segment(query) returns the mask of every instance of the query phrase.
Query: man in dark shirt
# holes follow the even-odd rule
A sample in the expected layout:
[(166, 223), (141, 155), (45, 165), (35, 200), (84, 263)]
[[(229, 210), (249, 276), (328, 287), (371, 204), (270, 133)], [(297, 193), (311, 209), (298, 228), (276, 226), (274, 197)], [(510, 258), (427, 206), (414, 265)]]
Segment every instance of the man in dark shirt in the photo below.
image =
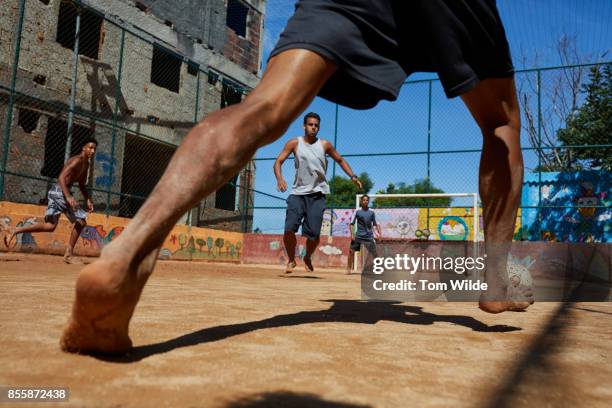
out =
[(366, 248), (373, 258), (377, 256), (376, 251), (376, 244), (374, 239), (373, 226), (375, 226), (379, 238), (383, 237), (382, 236), (380, 225), (376, 222), (375, 213), (369, 209), (369, 195), (363, 195), (360, 200), (361, 209), (356, 211), (351, 222), (351, 225), (357, 224), (356, 232), (354, 234), (353, 227), (350, 228), (351, 240), (346, 274), (351, 274), (354, 263), (354, 255), (356, 251), (359, 251), (362, 245), (366, 247)]

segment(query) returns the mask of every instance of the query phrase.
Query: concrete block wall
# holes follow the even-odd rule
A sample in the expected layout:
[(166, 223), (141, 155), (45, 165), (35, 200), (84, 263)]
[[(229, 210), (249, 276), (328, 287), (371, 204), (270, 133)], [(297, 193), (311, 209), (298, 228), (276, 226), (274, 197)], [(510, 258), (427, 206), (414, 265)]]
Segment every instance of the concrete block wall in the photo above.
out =
[[(259, 49), (264, 1), (254, 0), (244, 2), (250, 4), (248, 42), (240, 41), (249, 49), (248, 53), (236, 51), (235, 39), (230, 41), (227, 36), (225, 0), (188, 1), (178, 4), (173, 1), (140, 1), (151, 8), (142, 12), (132, 0), (82, 1), (104, 15), (98, 39), (99, 51), (97, 60), (79, 54), (78, 61), (75, 123), (93, 128), (99, 144), (89, 186), (103, 191), (92, 193), (100, 211), (106, 208), (106, 190), (120, 192), (126, 133), (140, 133), (163, 142), (178, 145), (194, 122), (219, 108), (221, 103), (221, 82), (209, 84), (207, 74), (201, 73), (198, 90), (198, 77), (187, 72), (187, 63), (181, 63), (179, 92), (174, 92), (151, 83), (151, 65), (154, 43), (194, 61), (204, 71), (211, 68), (222, 77), (227, 76), (248, 88), (256, 86), (260, 56)], [(47, 118), (55, 116), (65, 120), (70, 98), (72, 69), (72, 50), (65, 48), (56, 41), (61, 0), (50, 0), (47, 5), (38, 0), (26, 0), (17, 84), (18, 97), (13, 111), (8, 170), (39, 178), (44, 159), (44, 142)], [(0, 10), (0, 85), (8, 86), (14, 52), (8, 45), (13, 43), (18, 14), (19, 0), (6, 0)], [(43, 200), (50, 182), (7, 176), (6, 199), (35, 204)], [(41, 113), (39, 127), (28, 135), (17, 126), (18, 110), (22, 107), (33, 108)], [(121, 79), (118, 75), (122, 26), (132, 31), (125, 34), (124, 55)], [(119, 105), (120, 129), (112, 130), (112, 115)], [(5, 118), (7, 97), (0, 92), (0, 114)], [(110, 202), (112, 213), (116, 213), (120, 197), (113, 195)], [(226, 219), (231, 215), (221, 209), (210, 216)], [(228, 41), (232, 42), (232, 59), (223, 54)], [(106, 123), (93, 123), (87, 118), (91, 114)], [(52, 102), (52, 106), (33, 100), (29, 96)], [(119, 79), (121, 83), (119, 96), (116, 91)], [(241, 221), (229, 229), (239, 229)], [(196, 111), (196, 94), (200, 93)], [(39, 83), (44, 76), (44, 84)]]

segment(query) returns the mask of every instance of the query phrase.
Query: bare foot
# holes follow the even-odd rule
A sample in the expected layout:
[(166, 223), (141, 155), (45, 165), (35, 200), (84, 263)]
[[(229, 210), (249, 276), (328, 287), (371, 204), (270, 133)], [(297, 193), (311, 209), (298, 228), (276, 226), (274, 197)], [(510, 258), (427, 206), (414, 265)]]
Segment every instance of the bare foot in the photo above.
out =
[(76, 297), (73, 307), (72, 314), (60, 340), (61, 349), (67, 352), (84, 353), (123, 354), (131, 348), (132, 343), (128, 333), (129, 323), (145, 283), (154, 266), (157, 251), (153, 251), (141, 264), (136, 271), (130, 269), (129, 263), (122, 257), (105, 250), (100, 259), (85, 267), (79, 274), (76, 285)]
[(64, 262), (71, 265), (83, 265), (83, 262), (78, 258), (73, 257), (75, 256), (70, 255), (64, 255)]
[(297, 265), (295, 261), (289, 261), (286, 266), (285, 273), (288, 274), (292, 273), (295, 268)]
[[(507, 271), (510, 285), (509, 283), (507, 290), (507, 296), (501, 296), (501, 288), (497, 288), (498, 295), (494, 295), (483, 293), (479, 301), (479, 308), (488, 313), (499, 313), (509, 311), (523, 312), (534, 302), (533, 285), (533, 280), (527, 267), (518, 262), (511, 254), (509, 254), (507, 264)], [(492, 288), (491, 292), (495, 292), (496, 288)]]
[(4, 244), (8, 250), (11, 246), (11, 243), (15, 235), (14, 233), (10, 233), (8, 237), (5, 235), (3, 238)]
[(64, 255), (63, 257), (63, 261), (68, 264), (84, 264), (79, 259), (74, 257), (72, 254), (67, 251)]
[(303, 259), (306, 271), (309, 272), (314, 272), (314, 267), (313, 267), (311, 259), (308, 257), (304, 257)]
[(509, 290), (509, 300), (520, 303), (527, 303), (529, 305), (534, 303), (533, 280), (527, 267), (517, 261), (510, 255), (508, 261), (507, 269), (510, 283)]
[(345, 272), (346, 275), (351, 275), (352, 271), (349, 269), (348, 268)]
[(479, 308), (483, 311), (489, 313), (495, 314), (500, 313), (507, 311), (524, 311), (530, 306), (530, 302), (520, 302), (508, 300), (509, 301), (491, 301), (479, 300)]

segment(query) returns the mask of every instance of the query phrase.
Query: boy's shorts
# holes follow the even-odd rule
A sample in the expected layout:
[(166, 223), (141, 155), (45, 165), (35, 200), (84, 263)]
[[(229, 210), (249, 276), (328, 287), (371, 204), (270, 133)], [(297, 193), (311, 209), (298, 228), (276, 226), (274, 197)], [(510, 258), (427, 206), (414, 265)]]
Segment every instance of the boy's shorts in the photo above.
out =
[(309, 0), (299, 0), (296, 8), (270, 57), (290, 49), (308, 49), (337, 64), (338, 69), (320, 91), (319, 96), (340, 104), (357, 109), (371, 108), (381, 100), (396, 100), (404, 80), (413, 72), (437, 72), (448, 98), (455, 97), (469, 91), (485, 78), (511, 77), (514, 72), (506, 35), (494, 0)]
[(376, 245), (375, 241), (368, 241), (352, 240), (350, 246), (350, 250), (354, 252), (360, 251), (362, 245), (365, 246), (369, 253), (376, 257), (377, 252), (376, 251)]
[(315, 240), (319, 238), (321, 229), (324, 211), (325, 211), (326, 199), (324, 193), (314, 193), (305, 195), (297, 195), (291, 194), (287, 199), (287, 205), (285, 225), (285, 231), (297, 232), (301, 224), (302, 226), (302, 234), (311, 240)]
[(58, 218), (63, 212), (72, 224), (79, 220), (87, 220), (87, 212), (83, 210), (80, 206), (74, 211), (66, 201), (64, 195), (60, 186), (56, 184), (49, 190), (47, 197), (48, 197), (48, 206), (45, 212), (45, 219), (50, 218)]

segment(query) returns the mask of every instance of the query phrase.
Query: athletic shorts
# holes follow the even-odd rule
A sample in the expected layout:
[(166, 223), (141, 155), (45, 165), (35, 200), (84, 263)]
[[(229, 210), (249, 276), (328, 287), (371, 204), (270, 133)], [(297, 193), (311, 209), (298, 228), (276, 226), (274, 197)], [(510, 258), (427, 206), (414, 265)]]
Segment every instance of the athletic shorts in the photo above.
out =
[(436, 72), (448, 98), (455, 97), (469, 91), (483, 79), (511, 77), (514, 72), (506, 35), (494, 0), (300, 0), (296, 5), (295, 14), (291, 17), (270, 57), (290, 49), (305, 49), (313, 51), (336, 64), (338, 69), (320, 91), (319, 96), (336, 103), (357, 109), (371, 108), (381, 100), (395, 100), (404, 81), (412, 72)]
[(66, 201), (63, 192), (60, 186), (56, 184), (49, 191), (47, 196), (48, 198), (48, 206), (45, 212), (45, 218), (58, 218), (62, 213), (66, 215), (70, 222), (74, 223), (78, 220), (86, 220), (87, 216), (87, 212), (83, 210), (80, 206), (74, 211)]
[(377, 256), (376, 247), (376, 243), (373, 241), (368, 241), (352, 240), (350, 244), (350, 250), (354, 252), (359, 251), (361, 250), (361, 246), (363, 245), (374, 258), (375, 257)]
[(325, 212), (326, 199), (324, 193), (314, 193), (306, 195), (297, 195), (291, 194), (287, 199), (287, 205), (285, 225), (285, 231), (297, 232), (301, 224), (302, 227), (302, 235), (311, 240), (315, 240), (319, 238), (321, 229), (324, 210)]

